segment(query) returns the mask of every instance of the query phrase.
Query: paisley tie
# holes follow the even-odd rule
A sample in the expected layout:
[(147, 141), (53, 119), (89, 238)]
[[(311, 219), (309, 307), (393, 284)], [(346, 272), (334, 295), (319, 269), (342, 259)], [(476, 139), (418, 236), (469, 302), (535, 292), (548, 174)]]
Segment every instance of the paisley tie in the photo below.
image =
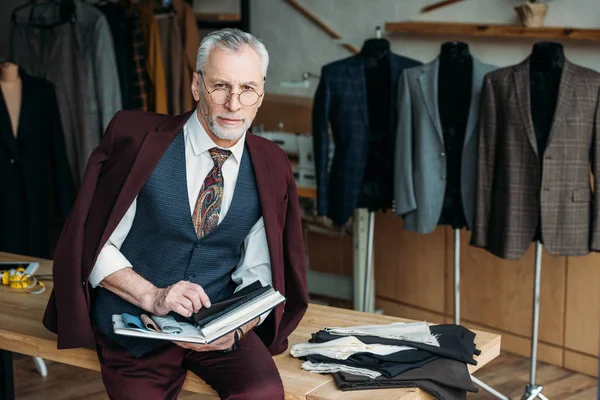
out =
[(197, 199), (192, 218), (196, 233), (199, 238), (202, 238), (216, 228), (218, 224), (223, 196), (223, 190), (224, 186), (223, 182), (222, 167), (224, 163), (231, 155), (231, 151), (212, 147), (209, 151), (215, 165), (208, 174), (205, 179)]

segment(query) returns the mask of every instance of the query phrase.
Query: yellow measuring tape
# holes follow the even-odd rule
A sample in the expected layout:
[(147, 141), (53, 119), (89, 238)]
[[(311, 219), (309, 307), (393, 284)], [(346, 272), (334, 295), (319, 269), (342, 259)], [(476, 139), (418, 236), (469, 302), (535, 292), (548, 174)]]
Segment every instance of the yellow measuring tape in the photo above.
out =
[(25, 268), (20, 267), (15, 269), (5, 270), (0, 270), (1, 280), (2, 284), (13, 289), (33, 294), (42, 294), (45, 290), (45, 285), (36, 279), (34, 275), (25, 274)]

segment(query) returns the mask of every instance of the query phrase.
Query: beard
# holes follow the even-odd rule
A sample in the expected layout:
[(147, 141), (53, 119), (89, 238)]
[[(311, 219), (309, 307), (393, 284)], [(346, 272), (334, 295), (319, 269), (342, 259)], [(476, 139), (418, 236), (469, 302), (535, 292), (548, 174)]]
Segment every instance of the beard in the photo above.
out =
[(205, 121), (211, 130), (219, 139), (231, 141), (236, 141), (241, 138), (244, 134), (249, 129), (251, 122), (245, 119), (242, 119), (242, 126), (234, 127), (230, 128), (222, 126), (217, 123), (217, 118), (220, 117), (230, 119), (239, 119), (236, 115), (226, 114), (211, 116), (203, 114)]

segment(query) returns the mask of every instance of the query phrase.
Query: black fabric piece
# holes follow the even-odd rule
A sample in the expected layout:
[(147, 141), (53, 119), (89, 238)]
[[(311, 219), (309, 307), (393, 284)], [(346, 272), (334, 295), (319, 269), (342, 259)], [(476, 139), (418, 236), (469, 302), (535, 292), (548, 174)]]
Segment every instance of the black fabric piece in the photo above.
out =
[(365, 42), (360, 54), (364, 59), (364, 67), (369, 127), (369, 134), (367, 140), (367, 159), (357, 208), (367, 208), (371, 211), (385, 210), (391, 206), (393, 196), (392, 192), (393, 184), (393, 146), (391, 146), (392, 134), (390, 127), (391, 89), (390, 45), (386, 39), (372, 39)]
[(213, 304), (212, 303), (210, 308), (203, 308), (197, 313), (193, 314), (192, 319), (193, 323), (202, 328), (211, 322), (225, 314), (245, 304), (269, 290), (272, 286), (261, 286), (260, 281), (257, 281), (240, 290), (229, 297)]
[[(530, 87), (531, 115), (537, 143), (539, 158), (542, 161), (552, 126), (558, 98), (558, 95), (565, 58), (562, 44), (551, 42), (539, 42), (534, 45), (532, 51), (530, 58)], [(542, 240), (541, 223), (541, 216), (540, 214), (534, 238), (534, 241)], [(544, 163), (540, 162), (540, 173)]]
[(342, 391), (387, 388), (420, 388), (440, 400), (465, 400), (467, 391), (477, 393), (478, 389), (473, 385), (467, 368), (465, 364), (457, 361), (440, 358), (421, 367), (410, 370), (394, 378), (379, 377), (374, 379), (350, 374), (343, 372), (332, 374), (337, 385)]
[(67, 159), (63, 130), (60, 118), (54, 85), (47, 80), (31, 76), (19, 67), (19, 74), (22, 81), (22, 97), (17, 138), (13, 136), (12, 126), (2, 91), (0, 91), (0, 180), (3, 190), (0, 196), (0, 251), (51, 259), (51, 250), (54, 246), (56, 237), (71, 209), (75, 196), (74, 183)]
[(313, 334), (309, 342), (314, 343), (323, 343), (340, 338), (344, 336), (354, 336), (359, 340), (366, 344), (381, 344), (410, 346), (418, 349), (425, 350), (435, 355), (475, 365), (478, 363), (472, 358), (476, 351), (474, 340), (475, 334), (471, 331), (459, 325), (448, 324), (446, 325), (435, 325), (430, 327), (431, 333), (438, 336), (438, 341), (441, 347), (437, 347), (422, 343), (403, 340), (382, 338), (374, 336), (346, 335), (333, 335), (323, 330)]
[(449, 225), (456, 230), (466, 226), (466, 219), (463, 208), (461, 190), (461, 167), (464, 142), (471, 101), (473, 61), (467, 44), (462, 42), (447, 42), (442, 45), (439, 60), (440, 61), (438, 79), (438, 97), (439, 113), (444, 141), (447, 170), (446, 181), (446, 188), (442, 210), (439, 222), (440, 225)]
[(367, 369), (380, 372), (384, 377), (393, 378), (411, 369), (417, 368), (422, 366), (439, 358), (440, 357), (422, 350), (409, 350), (398, 352), (401, 353), (420, 352), (425, 358), (419, 357), (413, 361), (394, 361), (393, 357), (387, 361), (378, 357), (389, 357), (387, 356), (379, 356), (369, 353), (357, 353), (344, 360), (333, 359), (328, 357), (316, 354), (307, 356), (301, 358), (316, 363), (327, 363), (338, 364)]
[(131, 38), (126, 7), (110, 2), (95, 5), (105, 16), (109, 25), (113, 40), (113, 44), (119, 79), (122, 99), (122, 110), (132, 110), (131, 100), (132, 98), (130, 76), (130, 68), (129, 61), (132, 56), (131, 51)]

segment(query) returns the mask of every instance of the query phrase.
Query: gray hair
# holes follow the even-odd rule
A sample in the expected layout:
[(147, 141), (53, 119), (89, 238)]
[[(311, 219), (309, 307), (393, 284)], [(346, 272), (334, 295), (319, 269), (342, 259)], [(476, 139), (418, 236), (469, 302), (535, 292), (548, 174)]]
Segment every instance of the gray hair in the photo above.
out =
[(244, 44), (247, 44), (257, 52), (260, 58), (263, 77), (266, 77), (267, 70), (269, 62), (269, 56), (265, 46), (259, 39), (252, 35), (236, 28), (225, 28), (211, 33), (204, 37), (198, 50), (196, 68), (197, 72), (202, 70), (207, 60), (211, 50), (215, 47), (232, 52), (239, 52)]

